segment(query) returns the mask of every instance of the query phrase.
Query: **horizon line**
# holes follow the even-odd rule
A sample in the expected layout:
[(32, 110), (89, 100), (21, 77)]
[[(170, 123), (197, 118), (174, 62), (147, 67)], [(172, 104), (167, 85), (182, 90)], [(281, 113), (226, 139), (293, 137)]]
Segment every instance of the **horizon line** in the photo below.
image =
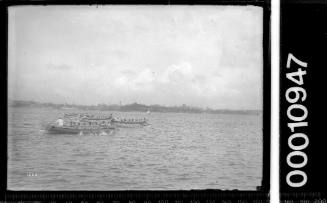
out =
[(197, 108), (203, 110), (209, 109), (210, 110), (218, 110), (237, 111), (263, 111), (263, 109), (235, 109), (223, 108), (219, 108), (203, 107), (193, 106), (185, 104), (175, 105), (170, 106), (159, 104), (144, 104), (136, 102), (129, 103), (123, 104), (107, 104), (103, 103), (93, 104), (83, 104), (65, 103), (61, 103), (47, 102), (43, 102), (31, 100), (22, 100), (12, 99), (8, 99), (8, 103), (11, 102), (19, 101), (20, 102), (33, 102), (42, 104), (46, 104), (63, 105), (82, 106), (87, 106), (87, 107), (103, 105), (110, 106), (116, 105), (121, 106), (123, 106), (135, 104), (147, 106), (156, 106), (169, 107), (167, 108), (174, 107), (180, 107), (184, 106), (193, 108)]

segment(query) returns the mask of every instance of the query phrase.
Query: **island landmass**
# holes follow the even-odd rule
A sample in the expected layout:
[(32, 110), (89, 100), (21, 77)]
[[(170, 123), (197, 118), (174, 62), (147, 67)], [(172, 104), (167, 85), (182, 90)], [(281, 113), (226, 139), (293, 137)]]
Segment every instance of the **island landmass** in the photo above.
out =
[(41, 107), (60, 109), (72, 109), (89, 110), (110, 111), (133, 112), (131, 111), (138, 112), (151, 112), (174, 113), (199, 113), (222, 114), (245, 114), (258, 115), (262, 115), (262, 110), (243, 110), (225, 109), (221, 109), (203, 108), (190, 106), (183, 104), (179, 106), (165, 106), (156, 104), (154, 105), (149, 105), (134, 103), (124, 105), (116, 104), (106, 104), (88, 105), (66, 104), (57, 104), (49, 102), (46, 103), (34, 101), (13, 100), (8, 102), (8, 107), (36, 107), (43, 108)]

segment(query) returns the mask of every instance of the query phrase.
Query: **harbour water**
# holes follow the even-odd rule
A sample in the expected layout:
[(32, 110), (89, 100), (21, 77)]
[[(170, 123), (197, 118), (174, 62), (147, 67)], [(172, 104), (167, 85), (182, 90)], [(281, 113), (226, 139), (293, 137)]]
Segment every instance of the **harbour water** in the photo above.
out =
[[(8, 114), (8, 190), (186, 190), (195, 189), (254, 190), (261, 184), (262, 174), (262, 115), (193, 114), (187, 113), (158, 113), (124, 112), (104, 112), (61, 109), (21, 107), (17, 108), (10, 108)], [(44, 129), (45, 123), (53, 121), (67, 113), (71, 112), (101, 114), (107, 114), (111, 113), (115, 116), (130, 118), (147, 118), (151, 125), (139, 128), (122, 128), (108, 133), (75, 135), (48, 134)]]

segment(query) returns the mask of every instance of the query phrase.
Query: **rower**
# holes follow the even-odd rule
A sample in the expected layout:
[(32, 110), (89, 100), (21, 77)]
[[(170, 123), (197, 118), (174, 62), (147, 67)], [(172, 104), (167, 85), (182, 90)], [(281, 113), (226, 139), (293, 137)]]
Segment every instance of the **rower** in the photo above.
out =
[(58, 119), (56, 122), (57, 126), (63, 127), (62, 126), (64, 125), (64, 121), (62, 119)]

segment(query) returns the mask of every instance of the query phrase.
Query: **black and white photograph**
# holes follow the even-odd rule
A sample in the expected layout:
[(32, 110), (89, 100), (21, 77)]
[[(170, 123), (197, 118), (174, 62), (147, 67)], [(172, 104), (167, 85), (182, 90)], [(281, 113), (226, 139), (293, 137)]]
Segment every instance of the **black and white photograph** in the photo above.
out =
[(199, 190), (210, 189), (254, 191), (261, 186), (263, 177), (263, 109), (264, 79), (263, 7), (250, 5), (128, 5), (22, 5), (8, 7), (8, 148), (7, 189), (14, 191), (77, 191), (176, 190)]

